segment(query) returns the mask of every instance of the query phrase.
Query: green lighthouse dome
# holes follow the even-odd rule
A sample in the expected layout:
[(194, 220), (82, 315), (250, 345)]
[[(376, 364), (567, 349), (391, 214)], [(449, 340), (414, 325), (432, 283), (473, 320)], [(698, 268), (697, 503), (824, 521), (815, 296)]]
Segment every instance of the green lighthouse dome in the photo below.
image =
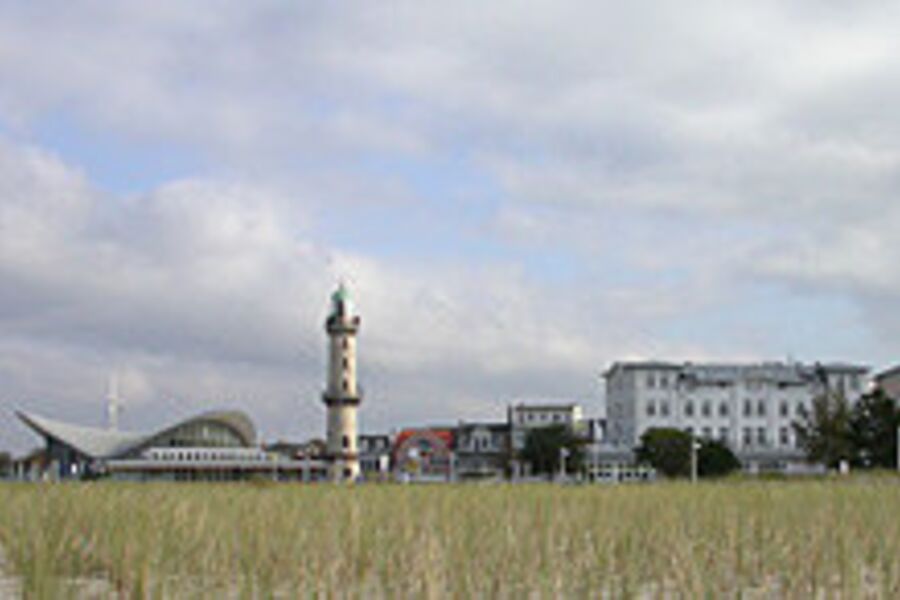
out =
[(354, 308), (351, 295), (344, 282), (341, 282), (338, 287), (333, 293), (331, 297), (332, 307), (332, 314), (336, 315), (349, 317), (354, 315)]

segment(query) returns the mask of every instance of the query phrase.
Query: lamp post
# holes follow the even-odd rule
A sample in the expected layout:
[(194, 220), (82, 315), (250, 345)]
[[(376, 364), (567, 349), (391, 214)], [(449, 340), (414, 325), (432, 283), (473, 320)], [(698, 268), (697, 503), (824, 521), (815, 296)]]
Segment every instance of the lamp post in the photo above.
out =
[(691, 440), (691, 480), (692, 484), (696, 484), (698, 477), (698, 451), (700, 448), (700, 442), (693, 438)]
[(569, 453), (568, 449), (563, 446), (560, 449), (560, 480), (561, 482), (565, 481), (566, 475), (566, 459)]

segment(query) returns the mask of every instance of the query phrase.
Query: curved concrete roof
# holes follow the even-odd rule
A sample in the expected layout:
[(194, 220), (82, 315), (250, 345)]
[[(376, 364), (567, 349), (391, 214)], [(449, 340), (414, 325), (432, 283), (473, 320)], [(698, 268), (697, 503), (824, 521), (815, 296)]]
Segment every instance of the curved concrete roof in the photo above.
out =
[(34, 414), (17, 411), (17, 416), (28, 426), (41, 435), (55, 439), (92, 458), (103, 459), (118, 457), (130, 452), (152, 445), (154, 441), (180, 427), (199, 422), (213, 422), (227, 427), (236, 433), (247, 447), (255, 445), (255, 428), (247, 415), (238, 411), (214, 411), (202, 414), (180, 422), (150, 434), (114, 431), (65, 423)]
[(225, 426), (233, 431), (247, 447), (255, 445), (256, 432), (253, 424), (247, 415), (238, 411), (210, 411), (172, 425), (148, 436), (137, 446), (152, 446), (154, 441), (168, 434), (178, 428), (197, 423), (210, 422)]

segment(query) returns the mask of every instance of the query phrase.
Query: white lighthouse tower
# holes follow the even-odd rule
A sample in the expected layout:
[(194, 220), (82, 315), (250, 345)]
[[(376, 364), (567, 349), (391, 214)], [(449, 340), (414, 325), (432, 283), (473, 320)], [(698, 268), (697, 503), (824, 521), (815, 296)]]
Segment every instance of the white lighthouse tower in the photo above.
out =
[(357, 444), (357, 410), (361, 400), (361, 394), (357, 384), (356, 353), (356, 337), (360, 324), (360, 317), (356, 315), (350, 295), (342, 282), (331, 298), (331, 309), (326, 321), (326, 329), (329, 339), (328, 379), (323, 401), (327, 408), (327, 454), (330, 461), (330, 478), (334, 481), (354, 481), (360, 473)]

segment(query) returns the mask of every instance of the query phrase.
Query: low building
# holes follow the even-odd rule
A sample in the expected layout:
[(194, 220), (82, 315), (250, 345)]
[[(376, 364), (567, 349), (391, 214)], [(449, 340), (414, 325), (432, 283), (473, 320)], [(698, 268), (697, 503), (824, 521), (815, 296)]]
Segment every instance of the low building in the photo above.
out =
[(510, 439), (510, 427), (508, 423), (469, 423), (461, 422), (456, 430), (455, 459), (457, 477), (463, 479), (500, 479), (506, 477), (509, 467), (511, 454)]
[(542, 402), (530, 403), (520, 402), (508, 407), (508, 423), (510, 428), (511, 442), (511, 448), (514, 454), (519, 453), (525, 446), (525, 441), (529, 430), (554, 425), (563, 425), (580, 435), (583, 433), (584, 421), (581, 407), (578, 403), (565, 402), (553, 403), (555, 402)]
[(804, 455), (797, 443), (792, 423), (810, 409), (814, 398), (826, 392), (842, 393), (852, 405), (866, 389), (867, 366), (842, 364), (757, 363), (753, 364), (702, 364), (647, 361), (614, 363), (605, 373), (607, 406), (607, 440), (612, 447), (631, 449), (637, 446), (643, 433), (650, 428), (674, 428), (684, 430), (698, 437), (723, 441), (732, 449), (748, 470), (790, 471), (804, 464)]
[(38, 481), (48, 476), (48, 470), (49, 463), (46, 448), (36, 448), (29, 452), (25, 455), (14, 459), (12, 465), (12, 471), (11, 475), (14, 479), (24, 481)]
[(874, 378), (874, 383), (876, 387), (884, 391), (886, 395), (896, 400), (900, 400), (900, 366), (896, 366), (877, 374)]
[(325, 476), (324, 461), (313, 459), (297, 460), (257, 447), (255, 428), (247, 416), (239, 412), (213, 412), (205, 413), (151, 433), (121, 432), (64, 423), (33, 414), (19, 412), (18, 416), (27, 426), (45, 439), (41, 478), (72, 479), (111, 477), (116, 479), (192, 481), (199, 480), (238, 480), (262, 477), (280, 480), (316, 480)]
[(275, 442), (263, 445), (263, 449), (267, 452), (274, 453), (289, 459), (300, 460), (309, 458), (314, 459), (322, 458), (326, 453), (327, 448), (326, 443), (321, 439), (315, 438), (304, 442), (293, 442), (280, 440)]
[(396, 477), (403, 481), (446, 481), (454, 478), (453, 465), (453, 454), (455, 430), (450, 427), (405, 428), (395, 438), (392, 450), (392, 468)]
[(364, 478), (371, 480), (383, 480), (389, 475), (391, 466), (392, 440), (390, 436), (385, 434), (359, 434), (358, 439), (358, 444), (360, 467)]

